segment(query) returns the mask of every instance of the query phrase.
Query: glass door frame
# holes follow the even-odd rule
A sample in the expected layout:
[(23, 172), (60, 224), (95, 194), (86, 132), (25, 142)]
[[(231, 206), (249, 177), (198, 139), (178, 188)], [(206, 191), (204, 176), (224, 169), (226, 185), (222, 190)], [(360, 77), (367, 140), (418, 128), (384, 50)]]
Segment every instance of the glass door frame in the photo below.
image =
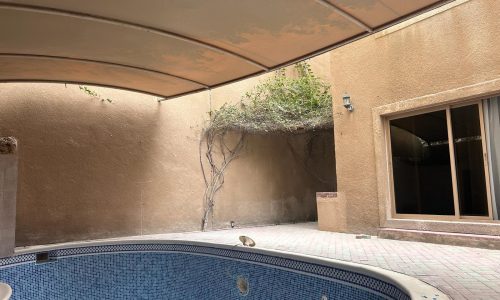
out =
[[(487, 143), (485, 132), (483, 104), (483, 100), (468, 101), (437, 106), (389, 116), (384, 119), (384, 132), (386, 147), (386, 152), (388, 165), (389, 183), (389, 193), (391, 208), (391, 214), (393, 218), (406, 219), (452, 220), (476, 220), (493, 221), (493, 216), (490, 183), (490, 175), (488, 162)], [(392, 158), (392, 153), (390, 131), (390, 121), (396, 119), (418, 115), (442, 110), (446, 111), (446, 116), (448, 135), (448, 141), (450, 156), (450, 163), (454, 205), (454, 215), (409, 214), (396, 213), (396, 203), (394, 185), (394, 172)], [(459, 200), (457, 179), (455, 154), (453, 134), (451, 119), (451, 109), (470, 105), (477, 105), (478, 109), (481, 134), (481, 138), (483, 154), (483, 160), (485, 176), (485, 184), (488, 209), (488, 216), (464, 216), (460, 214)]]

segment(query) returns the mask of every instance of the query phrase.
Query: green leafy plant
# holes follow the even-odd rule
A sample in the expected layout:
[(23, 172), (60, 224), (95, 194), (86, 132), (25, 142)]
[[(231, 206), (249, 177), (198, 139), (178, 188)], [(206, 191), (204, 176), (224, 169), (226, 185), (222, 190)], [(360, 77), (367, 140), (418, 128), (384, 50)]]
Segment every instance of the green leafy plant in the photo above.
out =
[[(206, 189), (203, 197), (204, 207), (201, 229), (205, 230), (210, 216), (213, 212), (216, 193), (221, 189), (224, 182), (224, 173), (231, 162), (238, 158), (244, 146), (247, 133), (262, 134), (290, 134), (332, 128), (333, 124), (332, 98), (330, 92), (330, 86), (313, 73), (309, 64), (304, 61), (293, 66), (297, 76), (288, 77), (283, 69), (277, 71), (274, 75), (245, 94), (238, 103), (224, 105), (218, 109), (210, 112), (210, 118), (207, 126), (203, 132), (200, 142), (200, 162)], [(229, 144), (225, 139), (228, 132), (239, 133), (239, 138)], [(205, 141), (205, 154), (209, 168), (205, 168), (202, 156), (203, 141)]]
[(239, 103), (223, 105), (220, 109), (211, 112), (208, 130), (222, 131), (226, 129), (257, 133), (291, 133), (319, 129), (329, 128), (333, 127), (332, 116), (332, 98), (330, 92), (330, 86), (314, 74), (307, 62), (301, 62), (294, 66), (297, 76), (293, 77), (286, 76), (284, 69), (278, 70), (273, 77), (258, 85), (242, 97)]
[(111, 99), (102, 97), (102, 96), (95, 91), (87, 87), (88, 86), (79, 85), (79, 89), (82, 91), (86, 94), (92, 97), (97, 98), (103, 102), (106, 101), (110, 103), (112, 103), (112, 101)]

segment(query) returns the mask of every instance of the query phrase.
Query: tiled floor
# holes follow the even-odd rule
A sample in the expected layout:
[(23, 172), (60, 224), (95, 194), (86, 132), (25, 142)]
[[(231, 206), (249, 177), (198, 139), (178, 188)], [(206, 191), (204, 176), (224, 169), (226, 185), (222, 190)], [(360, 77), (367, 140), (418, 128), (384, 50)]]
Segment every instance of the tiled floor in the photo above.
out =
[(370, 239), (355, 239), (355, 235), (318, 231), (316, 223), (305, 223), (301, 224), (246, 228), (208, 232), (182, 233), (141, 236), (140, 239), (170, 239), (191, 240), (229, 244), (237, 244), (239, 235), (246, 235), (251, 237), (257, 242), (257, 247), (294, 252), (349, 261), (376, 266), (416, 277), (440, 289), (455, 299), (500, 299), (500, 251), (413, 242), (378, 239), (374, 236)]

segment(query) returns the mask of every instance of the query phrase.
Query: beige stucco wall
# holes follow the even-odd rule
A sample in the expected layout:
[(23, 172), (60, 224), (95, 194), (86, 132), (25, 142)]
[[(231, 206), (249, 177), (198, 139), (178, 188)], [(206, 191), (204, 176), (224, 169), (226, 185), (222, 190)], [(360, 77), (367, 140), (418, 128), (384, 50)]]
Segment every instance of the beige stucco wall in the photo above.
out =
[(18, 160), (17, 156), (16, 143), (14, 139), (0, 139), (0, 258), (10, 256), (14, 253), (15, 243), (15, 230), (16, 208), (17, 182), (17, 164)]
[[(399, 110), (410, 109), (404, 105), (411, 99), (418, 98), (412, 102), (427, 106), (451, 101), (450, 97), (440, 97), (445, 93), (466, 87), (484, 84), (486, 88), (476, 92), (482, 95), (498, 92), (498, 84), (490, 84), (500, 79), (500, 56), (497, 49), (500, 44), (500, 1), (492, 0), (479, 0), (461, 1), (457, 0), (446, 7), (388, 29), (335, 50), (331, 52), (331, 71), (334, 90), (334, 104), (335, 144), (337, 164), (338, 191), (345, 194), (347, 205), (347, 224), (349, 231), (375, 233), (380, 224), (379, 204), (385, 203), (384, 193), (378, 192), (387, 188), (384, 180), (377, 186), (377, 168), (376, 144), (380, 144), (381, 136), (374, 132), (374, 112), (378, 107), (392, 103), (398, 103)], [(342, 95), (345, 91), (349, 94), (355, 109), (351, 114), (342, 108)], [(457, 92), (455, 100), (472, 96)], [(380, 164), (378, 171), (383, 173), (386, 166)], [(421, 102), (418, 97), (427, 98)]]
[[(234, 101), (263, 78), (255, 78), (213, 90), (211, 100), (208, 92), (201, 93), (159, 103), (156, 98), (138, 93), (102, 88), (93, 88), (104, 97), (112, 99), (112, 103), (102, 102), (85, 94), (74, 85), (35, 83), (0, 83), (0, 136), (15, 136), (19, 142), (19, 179), (18, 183), (16, 245), (23, 245), (152, 233), (200, 230), (204, 185), (200, 169), (198, 148), (201, 130), (208, 116), (210, 105), (215, 108), (226, 102)], [(305, 160), (294, 159), (284, 137), (250, 136), (241, 156), (227, 171), (226, 182), (218, 197), (216, 204), (212, 228), (228, 227), (231, 220), (238, 225), (261, 224), (314, 220), (316, 216), (315, 192), (335, 188), (332, 137), (330, 132), (316, 139), (313, 153)], [(311, 64), (324, 79), (329, 77), (329, 55), (316, 58)], [(327, 180), (328, 184), (321, 183), (308, 173), (304, 166), (305, 162)], [(291, 142), (299, 148), (308, 137), (304, 135), (293, 137)]]

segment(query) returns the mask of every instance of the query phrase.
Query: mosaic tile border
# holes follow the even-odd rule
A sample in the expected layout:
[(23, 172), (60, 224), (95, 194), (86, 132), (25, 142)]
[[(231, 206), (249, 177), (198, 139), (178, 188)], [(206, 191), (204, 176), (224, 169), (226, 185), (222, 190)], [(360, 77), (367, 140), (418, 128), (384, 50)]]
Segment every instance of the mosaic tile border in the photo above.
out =
[[(361, 287), (378, 293), (390, 299), (405, 300), (410, 300), (410, 297), (398, 287), (385, 281), (362, 274), (316, 263), (302, 261), (289, 258), (234, 249), (218, 248), (214, 247), (184, 244), (137, 244), (128, 244), (98, 245), (94, 246), (59, 249), (48, 251), (51, 258), (62, 258), (75, 256), (130, 252), (176, 252), (207, 255), (268, 265), (290, 270), (307, 273), (329, 279), (344, 282), (351, 285)], [(0, 259), (0, 268), (3, 268), (25, 263), (32, 263), (36, 261), (36, 253), (30, 253), (13, 256), (8, 258)]]

